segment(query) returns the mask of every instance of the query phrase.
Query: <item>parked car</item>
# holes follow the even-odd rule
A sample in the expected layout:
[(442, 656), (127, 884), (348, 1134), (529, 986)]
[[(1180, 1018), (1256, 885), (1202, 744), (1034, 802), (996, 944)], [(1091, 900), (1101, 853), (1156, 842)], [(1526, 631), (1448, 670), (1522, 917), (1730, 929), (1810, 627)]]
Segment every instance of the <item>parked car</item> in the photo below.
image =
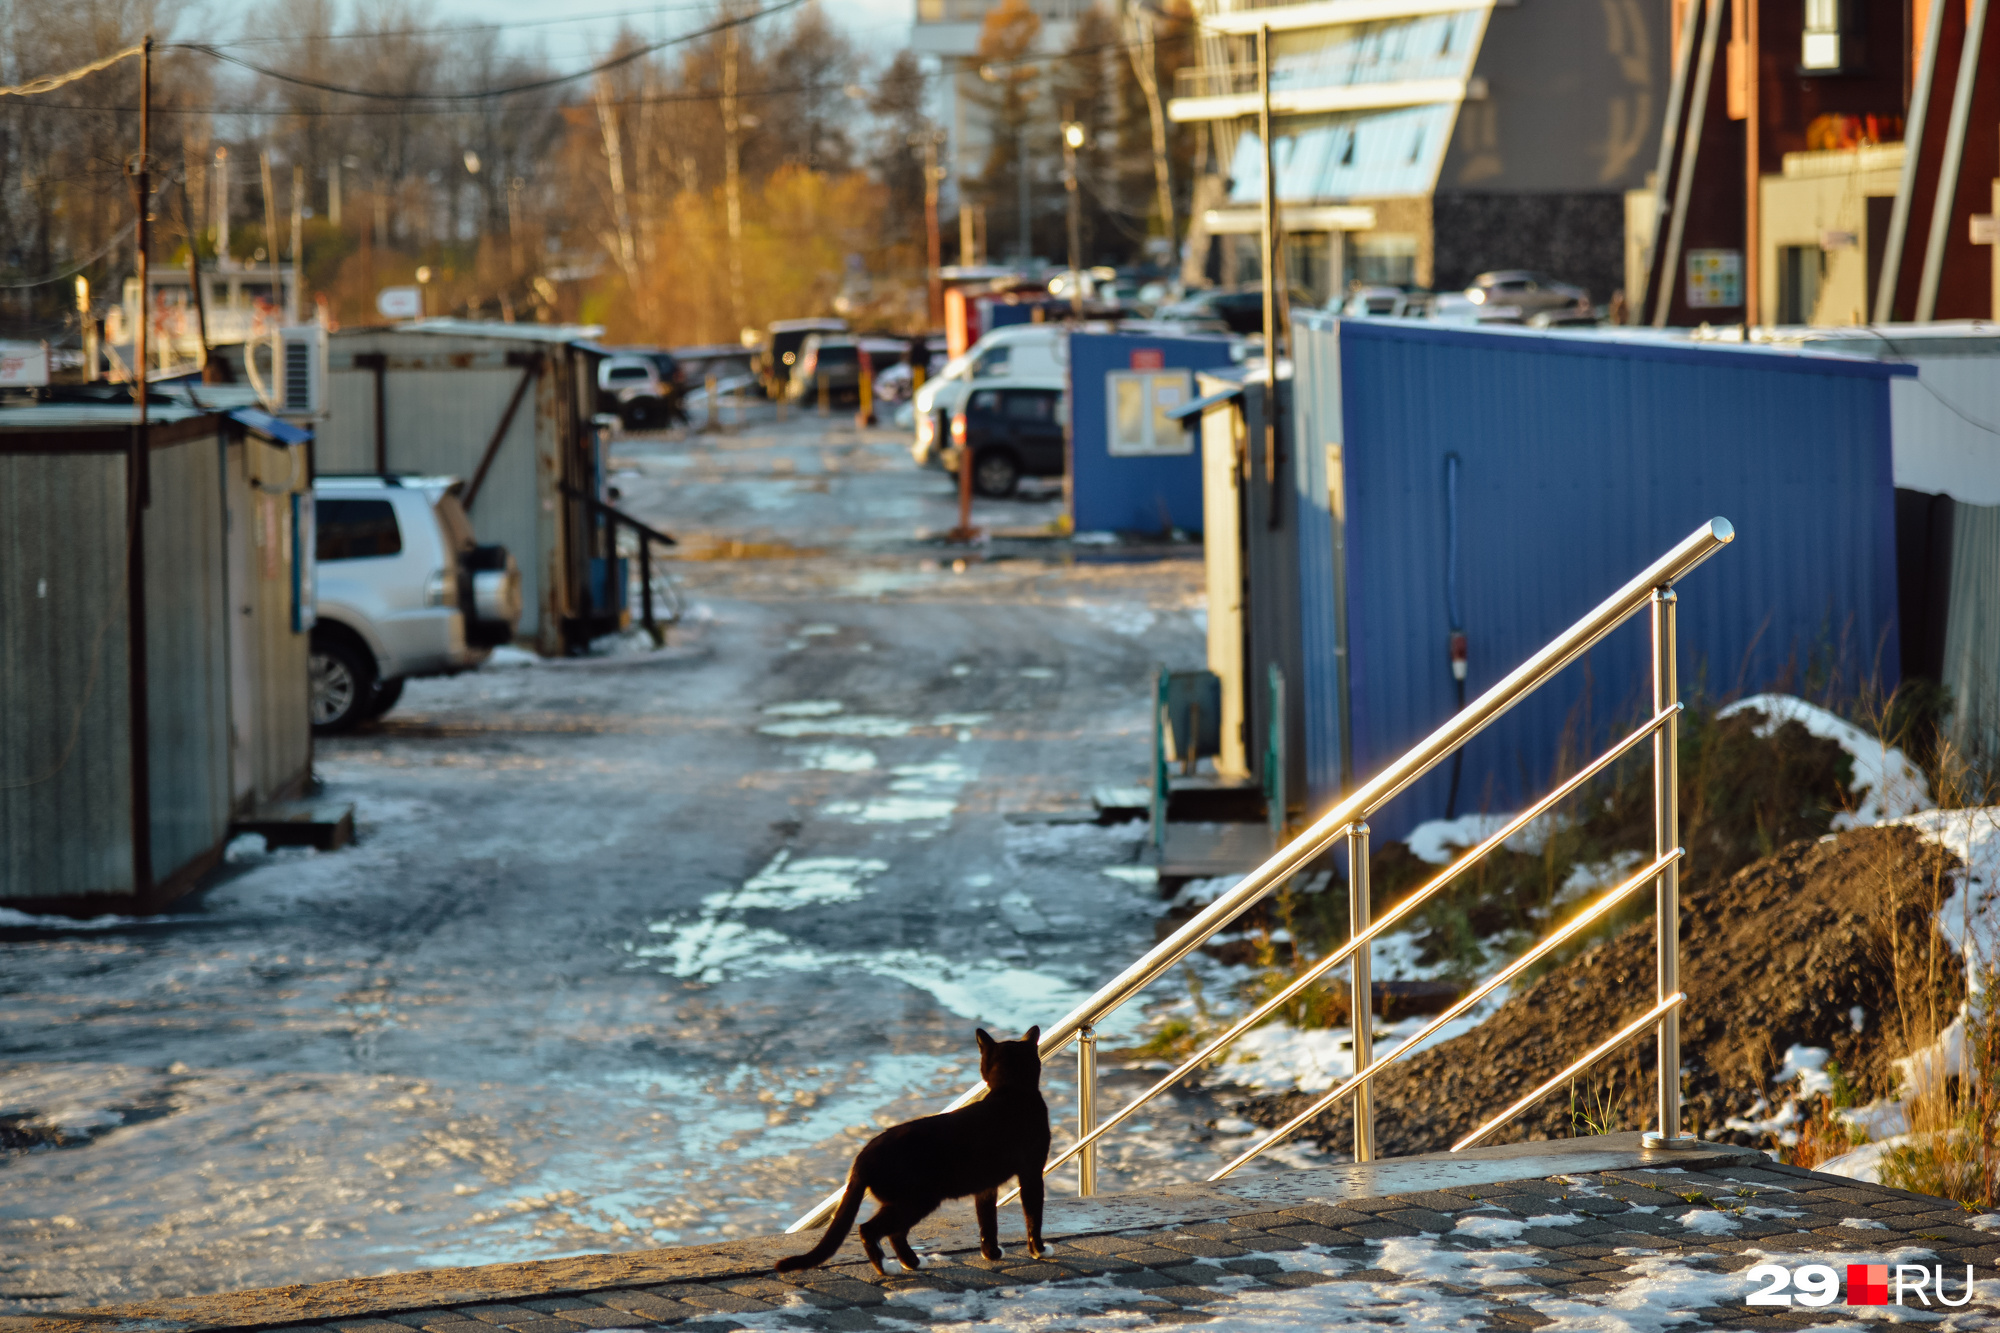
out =
[(1491, 307), (1512, 306), (1524, 319), (1546, 309), (1573, 309), (1588, 313), (1591, 307), (1588, 293), (1585, 289), (1553, 279), (1537, 272), (1521, 270), (1504, 270), (1479, 274), (1465, 290), (1465, 296), (1476, 305)]
[(686, 390), (685, 372), (673, 354), (655, 349), (617, 348), (599, 363), (599, 411), (615, 413), (629, 430), (656, 430), (687, 418), (683, 402)]
[(990, 331), (963, 354), (951, 360), (916, 393), (914, 400), (916, 437), (911, 454), (919, 466), (942, 466), (940, 452), (945, 446), (951, 415), (964, 405), (975, 389), (990, 387), (1025, 387), (1061, 392), (1067, 385), (1067, 330), (1059, 324), (1021, 324)]
[(1413, 299), (1400, 288), (1383, 286), (1361, 287), (1352, 292), (1340, 308), (1340, 313), (1347, 316), (1384, 316), (1399, 317), (1410, 313)]
[(796, 367), (804, 342), (813, 333), (839, 334), (849, 331), (845, 319), (817, 317), (775, 321), (769, 325), (765, 344), (757, 351), (754, 369), (765, 385), (767, 396), (775, 399), (784, 393)]
[(980, 388), (970, 394), (963, 408), (950, 415), (949, 440), (941, 452), (941, 465), (955, 477), (967, 456), (971, 461), (973, 490), (993, 499), (1012, 496), (1022, 476), (1062, 476), (1066, 470), (1064, 394), (1059, 388)]
[(720, 344), (673, 348), (672, 353), (680, 364), (688, 391), (692, 392), (704, 385), (710, 376), (725, 381), (752, 375), (756, 351), (736, 344)]
[(904, 340), (873, 336), (812, 332), (803, 342), (786, 391), (788, 398), (795, 402), (809, 403), (817, 400), (820, 378), (824, 376), (829, 397), (836, 402), (859, 402), (861, 353), (865, 349), (871, 359), (871, 371), (891, 368), (908, 354)]
[[(1261, 284), (1248, 284), (1232, 288), (1214, 288), (1192, 293), (1180, 300), (1161, 306), (1155, 313), (1155, 318), (1167, 320), (1219, 320), (1232, 332), (1245, 335), (1261, 334), (1263, 326), (1263, 288)], [(1309, 294), (1294, 287), (1288, 295), (1293, 309), (1311, 309), (1314, 304)]]
[(340, 732), (384, 714), (396, 703), (408, 678), (454, 674), (477, 666), (512, 635), (522, 612), (521, 580), (515, 559), (503, 546), (479, 543), (458, 497), (462, 484), (452, 477), (323, 476), (315, 480), (317, 615), (310, 642), (310, 711), (316, 732)]

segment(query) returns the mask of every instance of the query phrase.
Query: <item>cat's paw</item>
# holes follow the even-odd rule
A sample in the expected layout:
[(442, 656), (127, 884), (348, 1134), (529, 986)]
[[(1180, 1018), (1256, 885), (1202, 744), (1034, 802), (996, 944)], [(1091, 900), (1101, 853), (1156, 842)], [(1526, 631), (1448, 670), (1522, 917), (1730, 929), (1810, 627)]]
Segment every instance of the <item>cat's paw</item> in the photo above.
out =
[(996, 1261), (1004, 1258), (1005, 1252), (998, 1244), (986, 1245), (982, 1244), (981, 1251), (982, 1256), (987, 1260)]
[(921, 1255), (913, 1255), (903, 1258), (898, 1258), (905, 1271), (917, 1271), (922, 1265), (923, 1261)]
[(1028, 1249), (1032, 1257), (1038, 1260), (1046, 1258), (1048, 1251), (1046, 1246), (1040, 1238), (1031, 1238), (1028, 1242)]

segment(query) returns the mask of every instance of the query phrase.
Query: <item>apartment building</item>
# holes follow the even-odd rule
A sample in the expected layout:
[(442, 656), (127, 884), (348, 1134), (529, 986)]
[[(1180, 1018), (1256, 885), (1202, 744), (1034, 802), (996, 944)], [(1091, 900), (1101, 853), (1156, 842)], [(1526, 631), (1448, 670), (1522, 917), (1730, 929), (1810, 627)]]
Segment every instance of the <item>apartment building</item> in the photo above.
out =
[(1220, 281), (1254, 279), (1264, 158), (1258, 134), (1257, 42), (1268, 28), (1275, 173), (1291, 278), (1324, 300), (1358, 283), (1457, 289), (1482, 270), (1528, 267), (1583, 285), (1602, 303), (1625, 284), (1625, 191), (1643, 186), (1654, 163), (1670, 78), (1668, 0), (1195, 0), (1202, 30), (1198, 65), (1184, 72), (1168, 114), (1205, 129), (1208, 178), (1200, 183), (1191, 243)]

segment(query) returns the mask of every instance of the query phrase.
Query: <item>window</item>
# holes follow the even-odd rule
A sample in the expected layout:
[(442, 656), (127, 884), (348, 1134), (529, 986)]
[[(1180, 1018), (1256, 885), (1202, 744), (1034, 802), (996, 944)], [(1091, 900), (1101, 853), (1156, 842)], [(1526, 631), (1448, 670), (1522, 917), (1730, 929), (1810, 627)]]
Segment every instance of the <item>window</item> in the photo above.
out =
[(1804, 28), (1801, 58), (1802, 69), (1809, 72), (1840, 72), (1844, 66), (1842, 8), (1841, 0), (1804, 0)]
[(607, 378), (611, 380), (642, 380), (648, 377), (645, 367), (633, 365), (613, 365), (607, 372)]
[(316, 505), (316, 558), (322, 562), (398, 555), (402, 549), (399, 528), (390, 501), (374, 499), (340, 499), (320, 498)]
[(1052, 392), (1017, 392), (1004, 395), (1004, 416), (1011, 421), (1045, 424), (1055, 421), (1055, 409), (1058, 396)]
[(973, 394), (967, 408), (968, 415), (995, 415), (999, 413), (1001, 396), (997, 390), (986, 390)]
[(1106, 376), (1110, 411), (1108, 453), (1114, 457), (1185, 455), (1193, 453), (1192, 434), (1185, 423), (1166, 414), (1192, 400), (1191, 372), (1182, 369), (1155, 371), (1113, 371)]
[(1357, 234), (1353, 240), (1353, 277), (1363, 285), (1410, 287), (1416, 285), (1416, 269), (1418, 253), (1418, 240), (1412, 235), (1371, 233)]
[(1778, 247), (1778, 301), (1777, 320), (1778, 324), (1801, 325), (1812, 321), (1819, 294), (1822, 252), (1818, 246), (1787, 245)]
[(972, 369), (972, 378), (1004, 375), (1010, 372), (1011, 348), (1004, 344), (989, 349), (980, 355)]

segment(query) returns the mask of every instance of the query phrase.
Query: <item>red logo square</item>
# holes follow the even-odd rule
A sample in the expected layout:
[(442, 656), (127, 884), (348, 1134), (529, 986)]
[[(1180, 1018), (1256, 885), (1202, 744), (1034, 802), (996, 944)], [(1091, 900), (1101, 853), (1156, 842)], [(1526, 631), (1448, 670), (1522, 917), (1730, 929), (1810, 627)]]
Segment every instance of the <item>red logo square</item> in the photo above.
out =
[(1889, 1266), (1882, 1264), (1849, 1264), (1847, 1268), (1847, 1304), (1851, 1306), (1885, 1305), (1890, 1304), (1888, 1286)]
[(1137, 348), (1130, 351), (1130, 369), (1136, 371), (1164, 369), (1164, 349), (1152, 348)]

